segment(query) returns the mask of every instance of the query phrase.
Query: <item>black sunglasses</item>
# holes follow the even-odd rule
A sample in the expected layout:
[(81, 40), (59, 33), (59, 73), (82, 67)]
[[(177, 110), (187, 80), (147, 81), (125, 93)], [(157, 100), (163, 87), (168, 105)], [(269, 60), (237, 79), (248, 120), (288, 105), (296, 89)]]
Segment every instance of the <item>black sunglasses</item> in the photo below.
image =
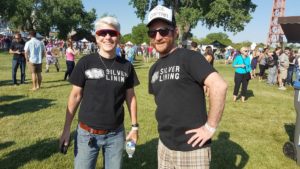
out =
[(173, 29), (165, 28), (159, 28), (161, 29), (153, 30), (149, 30), (148, 32), (148, 36), (151, 38), (155, 38), (157, 34), (158, 31), (160, 35), (164, 37), (168, 35), (170, 31), (173, 31)]
[(118, 31), (110, 29), (102, 29), (97, 31), (96, 30), (96, 35), (103, 37), (104, 37), (108, 34), (110, 35), (108, 36), (114, 37), (118, 36), (120, 33)]

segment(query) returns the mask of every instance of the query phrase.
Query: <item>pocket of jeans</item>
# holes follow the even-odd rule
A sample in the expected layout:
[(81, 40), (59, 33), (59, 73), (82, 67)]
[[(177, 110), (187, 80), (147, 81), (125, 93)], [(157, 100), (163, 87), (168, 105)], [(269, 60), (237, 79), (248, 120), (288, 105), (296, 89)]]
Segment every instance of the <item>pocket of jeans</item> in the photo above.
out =
[(91, 136), (92, 135), (88, 132), (84, 130), (78, 126), (77, 131), (77, 139), (78, 143), (88, 143), (89, 139), (90, 141)]

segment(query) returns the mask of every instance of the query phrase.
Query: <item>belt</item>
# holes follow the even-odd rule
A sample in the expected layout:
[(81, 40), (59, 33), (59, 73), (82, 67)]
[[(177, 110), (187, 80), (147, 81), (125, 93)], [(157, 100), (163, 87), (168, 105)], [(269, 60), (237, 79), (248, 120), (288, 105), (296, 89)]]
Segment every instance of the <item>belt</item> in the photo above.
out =
[(106, 134), (110, 131), (108, 130), (102, 130), (94, 129), (81, 122), (79, 122), (79, 126), (83, 129), (87, 131), (92, 134), (102, 135), (105, 134)]

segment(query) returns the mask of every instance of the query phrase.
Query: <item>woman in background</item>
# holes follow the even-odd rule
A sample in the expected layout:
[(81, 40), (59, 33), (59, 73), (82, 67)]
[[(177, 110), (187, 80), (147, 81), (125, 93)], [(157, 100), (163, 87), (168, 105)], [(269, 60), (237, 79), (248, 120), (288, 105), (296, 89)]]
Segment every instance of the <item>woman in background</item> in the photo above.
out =
[(66, 57), (66, 61), (67, 69), (65, 73), (64, 80), (68, 79), (66, 78), (69, 77), (70, 77), (72, 72), (75, 65), (75, 56), (77, 53), (73, 48), (72, 42), (70, 41), (67, 42)]
[(232, 65), (235, 69), (234, 83), (235, 83), (234, 87), (233, 98), (234, 103), (237, 99), (238, 94), (240, 86), (242, 83), (241, 98), (242, 102), (245, 102), (247, 89), (248, 85), (250, 79), (253, 78), (251, 73), (251, 67), (250, 58), (248, 55), (249, 49), (246, 47), (242, 47), (240, 51), (240, 54), (236, 56), (236, 57), (234, 60)]

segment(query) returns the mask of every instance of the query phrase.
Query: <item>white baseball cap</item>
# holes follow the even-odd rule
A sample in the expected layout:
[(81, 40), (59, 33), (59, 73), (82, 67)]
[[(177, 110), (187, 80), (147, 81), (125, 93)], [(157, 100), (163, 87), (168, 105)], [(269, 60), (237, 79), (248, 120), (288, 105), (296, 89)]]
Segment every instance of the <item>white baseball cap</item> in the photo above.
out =
[(176, 25), (174, 17), (171, 9), (168, 8), (160, 5), (158, 5), (150, 11), (148, 15), (148, 22), (147, 26), (149, 26), (151, 22), (157, 19), (160, 19), (165, 21), (175, 26)]

